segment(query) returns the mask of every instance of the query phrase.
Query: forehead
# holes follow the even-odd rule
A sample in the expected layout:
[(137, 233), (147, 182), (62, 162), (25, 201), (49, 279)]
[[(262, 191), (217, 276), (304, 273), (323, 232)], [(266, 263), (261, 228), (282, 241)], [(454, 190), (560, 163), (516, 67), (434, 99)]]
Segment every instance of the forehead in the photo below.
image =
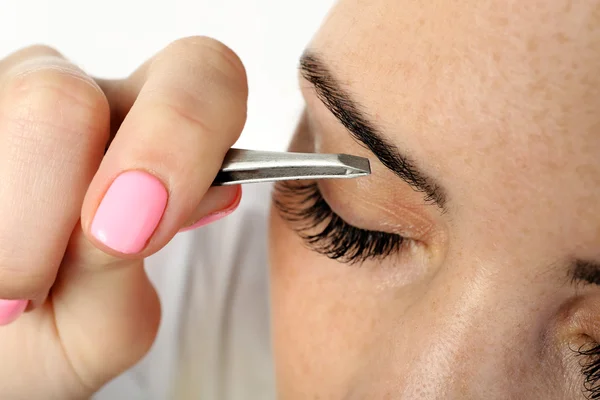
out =
[(576, 132), (582, 134), (594, 132), (600, 92), (600, 3), (593, 7), (593, 1), (575, 5), (569, 0), (517, 2), (494, 0), (457, 1), (442, 5), (437, 2), (382, 0), (347, 0), (338, 3), (314, 41), (314, 46), (326, 56), (341, 79), (376, 110), (389, 110), (383, 123), (400, 116), (415, 127), (465, 124), (464, 128), (486, 127), (490, 124), (501, 125), (484, 136), (489, 139), (492, 132), (506, 139), (524, 139), (525, 134), (534, 131), (554, 136), (569, 131), (573, 122), (588, 123)]
[(600, 112), (600, 2), (540, 1), (519, 2), (499, 0), (440, 2), (381, 0), (345, 0), (337, 4), (310, 46), (321, 54), (337, 78), (388, 136), (448, 188), (448, 193), (466, 208), (503, 214), (504, 220), (516, 218), (534, 202), (545, 204), (536, 216), (542, 221), (551, 217), (556, 221), (556, 210), (577, 210), (578, 216), (598, 220), (599, 208), (595, 205), (600, 186)]

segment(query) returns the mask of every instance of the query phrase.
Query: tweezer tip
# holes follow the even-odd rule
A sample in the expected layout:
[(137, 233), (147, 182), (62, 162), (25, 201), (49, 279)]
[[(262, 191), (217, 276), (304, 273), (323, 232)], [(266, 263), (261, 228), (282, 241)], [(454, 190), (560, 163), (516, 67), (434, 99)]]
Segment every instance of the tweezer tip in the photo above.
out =
[(370, 175), (371, 173), (370, 163), (368, 159), (363, 157), (356, 156), (344, 154), (338, 155), (338, 160), (345, 165), (344, 166), (348, 168), (348, 174), (353, 175)]

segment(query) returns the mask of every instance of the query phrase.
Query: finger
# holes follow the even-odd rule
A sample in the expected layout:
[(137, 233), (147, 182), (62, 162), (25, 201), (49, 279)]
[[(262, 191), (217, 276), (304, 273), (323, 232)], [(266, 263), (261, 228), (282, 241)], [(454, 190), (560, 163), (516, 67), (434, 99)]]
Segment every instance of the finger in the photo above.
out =
[[(0, 281), (0, 299), (32, 299), (47, 293), (53, 283), (71, 233), (79, 218), (79, 213), (87, 187), (99, 165), (108, 135), (108, 106), (106, 98), (94, 81), (51, 49), (38, 46), (15, 53), (0, 63), (0, 183)], [(4, 302), (1, 308), (6, 316), (21, 304)]]
[(18, 67), (22, 68), (22, 65), (29, 63), (37, 63), (41, 60), (47, 59), (51, 61), (55, 64), (66, 66), (67, 68), (71, 67), (67, 61), (66, 61), (61, 53), (54, 49), (43, 45), (34, 45), (19, 50), (0, 60), (0, 76), (6, 74), (6, 71), (12, 68)]
[[(95, 244), (107, 252), (119, 256), (133, 255), (137, 257), (149, 255), (164, 246), (193, 215), (216, 175), (227, 150), (235, 143), (245, 123), (248, 88), (243, 66), (233, 52), (220, 43), (208, 38), (189, 38), (174, 42), (121, 85), (123, 91), (133, 93), (139, 90), (139, 94), (120, 127), (91, 184), (85, 199), (81, 217), (84, 230)], [(228, 198), (227, 203), (232, 203), (235, 198)]]
[(189, 231), (209, 224), (226, 217), (236, 210), (241, 200), (242, 194), (241, 186), (236, 186), (214, 187), (209, 189), (206, 193), (201, 202), (196, 208), (189, 220), (179, 232)]
[[(56, 281), (51, 293), (54, 320), (65, 353), (70, 364), (84, 387), (96, 390), (104, 384), (136, 363), (149, 349), (154, 341), (159, 325), (161, 313), (159, 299), (145, 272), (142, 260), (123, 260), (107, 255), (90, 243), (81, 230), (81, 226), (77, 225), (71, 239)], [(43, 309), (38, 309), (23, 318), (36, 317)]]
[[(238, 205), (241, 194), (240, 188), (209, 188), (226, 152), (239, 136), (245, 120), (247, 86), (241, 65), (232, 66), (230, 51), (208, 39), (188, 39), (171, 45), (125, 81), (100, 83), (108, 94), (113, 116), (126, 115), (88, 190), (82, 210), (82, 229), (74, 232), (52, 293), (57, 325), (63, 328), (61, 336), (71, 363), (87, 387), (97, 386), (131, 365), (145, 353), (154, 339), (160, 315), (158, 300), (144, 272), (141, 258), (159, 249), (180, 229), (220, 210), (228, 211)], [(109, 239), (113, 239), (113, 227), (124, 230), (118, 236), (136, 238), (135, 248), (149, 244), (134, 256), (125, 256), (133, 250), (130, 242), (125, 248), (109, 240), (98, 240), (93, 234), (105, 230)], [(132, 221), (131, 216), (144, 209), (147, 217), (153, 212), (159, 215), (163, 203), (167, 203), (157, 230), (142, 217)], [(139, 241), (141, 232), (155, 231), (153, 239)], [(104, 229), (93, 228), (98, 218), (103, 219)], [(103, 242), (119, 247), (117, 252)], [(137, 230), (127, 230), (135, 225)]]
[[(73, 234), (56, 282), (52, 290), (55, 321), (60, 330), (65, 350), (68, 354), (70, 363), (77, 372), (79, 378), (85, 388), (97, 388), (130, 367), (150, 349), (158, 330), (160, 319), (160, 306), (158, 298), (146, 274), (141, 260), (124, 260), (110, 256), (93, 246), (83, 234), (79, 225)], [(184, 230), (190, 230), (207, 224), (221, 218), (235, 210), (241, 198), (241, 186), (215, 187), (209, 189)], [(225, 196), (221, 192), (233, 193), (234, 201), (228, 204), (222, 200)]]

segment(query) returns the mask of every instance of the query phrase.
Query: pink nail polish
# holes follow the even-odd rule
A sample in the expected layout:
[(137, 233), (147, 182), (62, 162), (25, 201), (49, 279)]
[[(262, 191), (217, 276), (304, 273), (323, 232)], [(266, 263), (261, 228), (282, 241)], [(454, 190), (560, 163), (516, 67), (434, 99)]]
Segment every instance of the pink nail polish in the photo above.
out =
[(139, 171), (129, 171), (123, 173), (116, 178), (106, 193), (97, 210), (91, 226), (91, 233), (98, 240), (116, 251), (126, 254), (135, 254), (142, 250), (158, 225), (166, 208), (168, 195), (167, 191), (161, 182), (153, 176), (145, 172)]
[(212, 223), (224, 218), (231, 214), (235, 209), (230, 210), (232, 211), (222, 212), (218, 212), (207, 216), (201, 219), (194, 224), (188, 227), (181, 229), (180, 232), (185, 232), (193, 230)]
[(241, 196), (242, 192), (240, 187), (237, 196), (233, 203), (225, 209), (208, 215), (202, 218), (192, 225), (182, 229), (179, 231), (180, 233), (190, 231), (212, 223), (224, 218), (233, 213), (237, 209), (239, 205), (241, 200)]
[(13, 322), (20, 317), (25, 310), (27, 306), (28, 302), (27, 300), (0, 300), (0, 326), (4, 326), (9, 324)]

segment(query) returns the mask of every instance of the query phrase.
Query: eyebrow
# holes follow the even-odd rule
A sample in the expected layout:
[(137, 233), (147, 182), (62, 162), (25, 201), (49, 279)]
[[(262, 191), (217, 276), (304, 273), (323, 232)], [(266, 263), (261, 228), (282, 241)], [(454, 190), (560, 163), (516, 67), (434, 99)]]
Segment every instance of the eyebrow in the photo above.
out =
[(571, 283), (583, 282), (596, 285), (600, 285), (600, 263), (592, 261), (586, 260), (575, 260), (572, 264), (571, 268), (569, 268), (569, 275), (571, 279)]
[(352, 99), (349, 93), (344, 90), (317, 54), (311, 51), (305, 51), (300, 60), (300, 71), (303, 77), (314, 86), (317, 96), (321, 101), (338, 120), (350, 133), (352, 137), (371, 151), (385, 167), (389, 169), (418, 192), (424, 193), (426, 202), (435, 204), (444, 211), (447, 199), (445, 191), (434, 180), (419, 169), (413, 160), (401, 153), (397, 146), (390, 142), (371, 121), (369, 121), (361, 106)]

